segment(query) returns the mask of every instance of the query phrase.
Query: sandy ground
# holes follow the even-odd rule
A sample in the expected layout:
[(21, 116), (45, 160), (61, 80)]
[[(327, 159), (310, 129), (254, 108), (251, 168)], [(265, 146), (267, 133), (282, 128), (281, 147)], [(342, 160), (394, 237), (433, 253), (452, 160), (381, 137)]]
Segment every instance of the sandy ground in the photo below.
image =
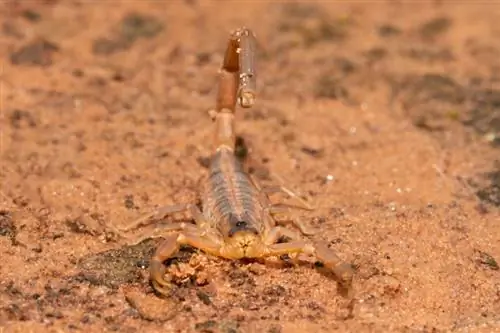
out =
[[(500, 332), (500, 257), (500, 4), (445, 1), (324, 2), (320, 3), (208, 1), (5, 1), (0, 4), (1, 109), (0, 202), (0, 332), (449, 332)], [(319, 208), (312, 212), (293, 212), (318, 231), (311, 239), (325, 241), (356, 269), (354, 301), (350, 312), (333, 279), (307, 263), (299, 266), (224, 261), (187, 248), (169, 264), (169, 272), (176, 277), (175, 298), (157, 297), (148, 282), (147, 265), (158, 240), (148, 240), (132, 246), (117, 237), (112, 228), (123, 226), (158, 206), (192, 201), (196, 197), (198, 180), (206, 174), (206, 162), (211, 153), (213, 128), (206, 111), (214, 105), (216, 77), (229, 31), (243, 25), (253, 28), (259, 40), (259, 100), (254, 110), (238, 110), (237, 132), (246, 142), (257, 176), (263, 178), (270, 171), (282, 175), (289, 186), (308, 195)]]

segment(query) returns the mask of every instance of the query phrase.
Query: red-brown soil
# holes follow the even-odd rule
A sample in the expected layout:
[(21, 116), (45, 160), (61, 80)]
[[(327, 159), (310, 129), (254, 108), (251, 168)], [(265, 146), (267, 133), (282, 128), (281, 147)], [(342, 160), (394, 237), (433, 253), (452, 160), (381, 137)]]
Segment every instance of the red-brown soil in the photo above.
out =
[[(323, 2), (319, 3), (208, 1), (5, 1), (0, 4), (0, 149), (0, 332), (489, 332), (500, 331), (500, 249), (500, 5), (493, 2), (437, 1)], [(253, 28), (259, 40), (258, 102), (254, 109), (238, 110), (237, 131), (247, 145), (258, 175), (274, 172), (284, 177), (289, 186), (308, 195), (319, 208), (312, 212), (293, 212), (320, 232), (310, 238), (325, 241), (356, 269), (355, 296), (351, 311), (332, 278), (309, 264), (297, 266), (225, 261), (187, 248), (168, 267), (176, 279), (175, 298), (159, 298), (148, 283), (147, 264), (158, 240), (148, 240), (133, 246), (117, 237), (112, 228), (123, 226), (157, 206), (193, 201), (211, 151), (213, 127), (207, 112), (214, 104), (217, 73), (230, 30), (242, 26)]]

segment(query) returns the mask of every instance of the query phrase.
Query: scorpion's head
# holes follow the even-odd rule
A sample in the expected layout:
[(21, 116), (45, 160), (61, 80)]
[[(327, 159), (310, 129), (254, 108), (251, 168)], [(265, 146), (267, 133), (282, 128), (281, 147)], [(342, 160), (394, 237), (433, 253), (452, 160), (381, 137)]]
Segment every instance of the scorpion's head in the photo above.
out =
[(262, 237), (255, 225), (249, 217), (247, 213), (242, 216), (232, 215), (229, 216), (229, 229), (226, 234), (225, 240), (224, 253), (226, 257), (237, 259), (246, 258), (257, 258), (263, 256), (266, 247), (262, 240)]

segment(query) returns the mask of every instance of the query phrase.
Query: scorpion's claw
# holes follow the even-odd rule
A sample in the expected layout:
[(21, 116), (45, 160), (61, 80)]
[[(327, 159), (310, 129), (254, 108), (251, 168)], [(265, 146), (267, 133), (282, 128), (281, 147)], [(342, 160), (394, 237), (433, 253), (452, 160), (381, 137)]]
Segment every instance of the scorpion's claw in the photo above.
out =
[(314, 252), (315, 252), (316, 256), (324, 265), (326, 267), (332, 271), (336, 277), (341, 287), (351, 293), (352, 287), (352, 282), (354, 274), (353, 267), (348, 263), (341, 260), (335, 253), (335, 252), (323, 244), (316, 244)]
[(157, 281), (153, 280), (151, 281), (154, 291), (157, 293), (163, 296), (168, 297), (172, 296), (173, 292), (173, 291), (174, 290), (169, 287), (162, 285), (160, 285)]
[(165, 296), (170, 296), (172, 292), (171, 283), (164, 278), (166, 269), (162, 262), (156, 259), (152, 259), (150, 266), (150, 279), (153, 286), (154, 290), (161, 294)]

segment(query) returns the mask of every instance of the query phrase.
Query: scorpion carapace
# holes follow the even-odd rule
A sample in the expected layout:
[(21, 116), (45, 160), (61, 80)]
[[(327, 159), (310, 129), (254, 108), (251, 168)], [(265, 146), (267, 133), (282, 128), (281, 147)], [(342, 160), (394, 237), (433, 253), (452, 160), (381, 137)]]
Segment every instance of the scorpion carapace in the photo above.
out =
[[(353, 270), (350, 265), (344, 262), (327, 246), (304, 240), (303, 235), (310, 234), (304, 224), (297, 218), (291, 221), (300, 232), (284, 227), (284, 222), (277, 219), (277, 215), (287, 213), (291, 207), (297, 207), (285, 204), (273, 204), (267, 194), (274, 192), (281, 192), (287, 194), (298, 202), (298, 207), (306, 209), (312, 209), (305, 201), (284, 186), (263, 187), (250, 175), (246, 173), (241, 161), (234, 155), (235, 141), (234, 116), (236, 105), (246, 108), (254, 106), (256, 95), (256, 77), (255, 66), (256, 42), (254, 33), (250, 29), (242, 28), (231, 33), (218, 80), (218, 90), (215, 109), (209, 112), (215, 123), (215, 148), (201, 194), (202, 211), (194, 204), (181, 204), (163, 207), (139, 219), (125, 229), (135, 228), (148, 219), (160, 219), (169, 214), (182, 211), (189, 211), (195, 223), (171, 223), (152, 236), (161, 236), (165, 238), (156, 250), (152, 258), (150, 268), (150, 279), (155, 290), (162, 294), (170, 295), (170, 284), (165, 278), (166, 269), (164, 263), (178, 251), (181, 245), (190, 245), (209, 254), (229, 259), (256, 258), (304, 253), (313, 256), (331, 270), (343, 286), (350, 289), (353, 275)], [(277, 243), (283, 236), (292, 240), (285, 243)]]

